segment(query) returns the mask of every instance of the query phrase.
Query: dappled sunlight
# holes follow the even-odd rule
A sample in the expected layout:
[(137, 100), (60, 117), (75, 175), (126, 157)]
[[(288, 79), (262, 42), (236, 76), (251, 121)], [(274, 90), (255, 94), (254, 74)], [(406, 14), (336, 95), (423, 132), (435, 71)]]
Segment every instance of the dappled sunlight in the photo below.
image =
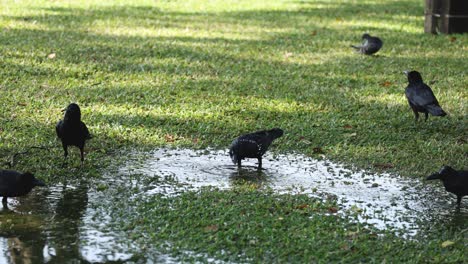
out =
[(355, 28), (363, 31), (364, 32), (374, 32), (377, 34), (385, 30), (388, 31), (394, 31), (399, 32), (397, 31), (412, 33), (416, 34), (417, 33), (422, 33), (423, 31), (421, 27), (423, 23), (423, 19), (417, 19), (417, 25), (406, 24), (402, 24), (400, 21), (404, 19), (408, 19), (408, 17), (397, 17), (393, 23), (392, 23), (387, 20), (376, 21), (368, 20), (354, 20), (336, 21), (331, 23), (330, 26), (335, 29), (339, 29), (345, 27), (351, 28)]

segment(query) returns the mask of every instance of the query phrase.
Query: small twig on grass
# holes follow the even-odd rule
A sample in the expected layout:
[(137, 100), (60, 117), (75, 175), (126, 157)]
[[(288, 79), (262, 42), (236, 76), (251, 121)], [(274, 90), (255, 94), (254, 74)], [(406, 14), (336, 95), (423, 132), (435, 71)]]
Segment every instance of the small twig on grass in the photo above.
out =
[(13, 154), (11, 157), (10, 161), (8, 161), (4, 163), (8, 168), (12, 168), (15, 164), (15, 160), (18, 156), (30, 153), (31, 150), (34, 149), (48, 150), (55, 147), (56, 146), (31, 146), (26, 150), (22, 152), (18, 152)]

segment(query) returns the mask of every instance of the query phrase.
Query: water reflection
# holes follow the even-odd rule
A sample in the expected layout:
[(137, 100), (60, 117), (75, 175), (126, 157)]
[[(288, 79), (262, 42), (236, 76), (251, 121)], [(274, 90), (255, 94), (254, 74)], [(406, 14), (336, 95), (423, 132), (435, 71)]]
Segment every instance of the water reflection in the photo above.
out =
[(102, 237), (112, 238), (113, 231), (103, 232), (95, 227), (102, 227), (107, 222), (102, 219), (94, 218), (97, 208), (89, 208), (89, 195), (93, 193), (85, 181), (76, 185), (60, 185), (34, 190), (29, 195), (11, 200), (9, 209), (3, 209), (0, 214), (0, 263), (69, 263), (74, 261), (80, 263), (94, 263), (129, 259), (132, 255), (126, 254), (121, 254), (116, 257), (110, 257), (108, 249), (115, 246), (114, 240), (108, 241), (102, 241)]
[(33, 189), (31, 193), (24, 197), (9, 199), (9, 208), (0, 209), (0, 263), (110, 263), (137, 262), (142, 259), (155, 263), (177, 263), (176, 259), (154, 252), (148, 253), (151, 249), (136, 248), (121, 227), (126, 215), (133, 214), (133, 205), (140, 204), (151, 195), (176, 195), (189, 190), (197, 190), (204, 186), (213, 186), (223, 189), (246, 185), (257, 189), (268, 188), (280, 193), (302, 193), (321, 198), (336, 199), (339, 209), (338, 214), (383, 229), (400, 229), (404, 235), (411, 235), (434, 226), (453, 227), (462, 230), (467, 228), (468, 220), (467, 200), (463, 200), (461, 208), (457, 208), (454, 197), (437, 184), (426, 184), (417, 180), (401, 178), (393, 175), (375, 175), (360, 171), (356, 172), (326, 161), (318, 161), (302, 155), (267, 155), (264, 161), (264, 170), (257, 171), (256, 161), (247, 161), (240, 170), (232, 164), (226, 151), (195, 151), (187, 149), (177, 150), (160, 149), (152, 153), (136, 153), (130, 156), (128, 163), (119, 170), (107, 173), (95, 182), (80, 182)]
[[(316, 197), (327, 196), (336, 197), (337, 201), (341, 208), (340, 213), (347, 216), (351, 215), (358, 221), (369, 224), (380, 229), (404, 229), (404, 235), (415, 235), (421, 228), (421, 222), (433, 222), (440, 218), (445, 218), (449, 215), (454, 216), (452, 203), (453, 197), (439, 186), (429, 185), (414, 179), (407, 179), (387, 174), (378, 175), (367, 173), (363, 171), (353, 171), (327, 161), (320, 161), (301, 155), (266, 155), (264, 162), (264, 170), (256, 172), (255, 160), (247, 160), (240, 171), (232, 164), (226, 151), (195, 151), (188, 149), (159, 149), (150, 154), (147, 159), (137, 159), (129, 163), (121, 169), (121, 173), (145, 179), (151, 179), (144, 189), (140, 189), (140, 196), (157, 194), (174, 195), (189, 190), (195, 190), (204, 186), (214, 186), (224, 190), (233, 186), (248, 184), (254, 188), (270, 188), (281, 193), (305, 193)], [(464, 219), (465, 225), (468, 218), (468, 210), (462, 206), (458, 218)]]

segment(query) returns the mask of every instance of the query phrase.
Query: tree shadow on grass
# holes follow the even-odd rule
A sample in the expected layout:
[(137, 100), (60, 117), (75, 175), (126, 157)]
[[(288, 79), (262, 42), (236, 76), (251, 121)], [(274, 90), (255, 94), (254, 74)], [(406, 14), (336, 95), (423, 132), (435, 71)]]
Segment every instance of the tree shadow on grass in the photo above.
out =
[[(446, 56), (447, 51), (437, 53), (429, 57), (424, 54), (432, 49), (424, 43), (434, 41), (432, 36), (415, 34), (400, 28), (384, 27), (381, 22), (417, 26), (421, 23), (415, 19), (421, 4), (409, 1), (385, 2), (370, 5), (354, 3), (330, 4), (326, 2), (301, 2), (302, 7), (294, 11), (264, 10), (209, 13), (195, 12), (163, 12), (151, 6), (98, 8), (89, 10), (78, 8), (58, 8), (45, 9), (46, 15), (6, 18), (28, 25), (39, 24), (47, 29), (21, 29), (11, 28), (3, 32), (0, 41), (5, 60), (1, 67), (4, 90), (0, 94), (10, 98), (12, 104), (35, 98), (39, 107), (62, 108), (71, 101), (83, 102), (84, 120), (91, 126), (113, 134), (102, 143), (113, 146), (128, 145), (141, 146), (153, 143), (149, 140), (142, 140), (136, 137), (156, 133), (160, 139), (165, 133), (184, 138), (209, 136), (203, 139), (207, 142), (213, 142), (210, 136), (228, 142), (240, 133), (272, 126), (282, 126), (290, 132), (286, 149), (298, 149), (311, 153), (310, 147), (294, 141), (297, 137), (307, 137), (313, 145), (339, 149), (358, 144), (364, 149), (379, 146), (395, 151), (412, 153), (423, 150), (424, 144), (411, 144), (404, 147), (395, 136), (413, 142), (418, 142), (441, 131), (447, 137), (454, 139), (465, 137), (463, 116), (453, 104), (448, 107), (456, 118), (444, 120), (432, 119), (436, 126), (422, 125), (415, 128), (403, 95), (406, 80), (400, 72), (413, 67), (429, 68), (441, 63), (455, 76), (463, 71), (466, 61), (463, 57)], [(187, 36), (179, 32), (177, 36), (146, 35), (97, 32), (92, 24), (107, 20), (110, 28), (140, 27), (210, 31), (213, 24), (221, 24), (228, 33), (241, 34), (244, 27), (253, 27), (245, 39), (229, 36)], [(387, 38), (382, 57), (366, 57), (354, 54), (347, 46), (369, 30), (378, 30)], [(33, 126), (38, 143), (53, 136), (53, 125), (62, 115), (57, 112), (56, 116), (43, 125), (37, 123), (39, 119), (16, 118), (11, 126), (28, 130)], [(141, 134), (129, 132), (119, 134), (116, 128), (101, 128), (109, 123), (142, 130)], [(447, 96), (461, 94), (461, 80), (455, 80), (455, 88), (439, 98), (441, 102), (448, 101)], [(15, 114), (15, 107), (9, 106), (4, 110), (7, 116)], [(369, 24), (354, 23), (358, 16), (368, 20)], [(113, 114), (102, 113), (97, 109), (121, 111)], [(430, 147), (432, 151), (445, 141), (437, 135), (437, 147)], [(415, 134), (414, 129), (426, 131), (423, 137)], [(52, 59), (46, 58), (51, 51), (58, 55)], [(14, 138), (24, 137), (23, 132), (17, 131)], [(372, 100), (381, 97), (397, 101)], [(18, 144), (24, 147), (28, 140), (22, 140)], [(343, 126), (353, 126), (357, 131), (347, 129)], [(26, 111), (33, 112), (32, 106), (26, 106)], [(383, 154), (375, 159), (386, 159)], [(381, 85), (389, 81), (389, 87)], [(456, 127), (447, 130), (443, 126)], [(373, 155), (370, 151), (361, 155)]]

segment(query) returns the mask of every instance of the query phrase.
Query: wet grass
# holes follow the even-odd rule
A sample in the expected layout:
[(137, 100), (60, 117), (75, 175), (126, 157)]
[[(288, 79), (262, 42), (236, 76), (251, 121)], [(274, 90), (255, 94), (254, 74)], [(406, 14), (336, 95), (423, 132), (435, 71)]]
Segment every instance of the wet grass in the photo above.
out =
[[(425, 234), (413, 240), (409, 241), (390, 233), (373, 232), (359, 224), (349, 224), (353, 217), (344, 218), (336, 214), (336, 205), (333, 200), (320, 201), (305, 195), (277, 194), (273, 192), (257, 191), (254, 186), (245, 185), (231, 191), (219, 191), (207, 188), (197, 192), (184, 193), (179, 197), (164, 198), (155, 196), (142, 207), (137, 217), (126, 226), (135, 239), (146, 237), (142, 240), (150, 239), (161, 252), (175, 256), (184, 261), (206, 261), (207, 256), (230, 262), (253, 263), (315, 263), (319, 262), (328, 263), (365, 263), (398, 262), (425, 263), (429, 262), (460, 263), (465, 261), (466, 236), (453, 230), (434, 230), (430, 227)], [(445, 248), (440, 246), (446, 241), (454, 242)]]
[[(123, 162), (127, 157), (117, 150), (131, 148), (147, 150), (162, 146), (211, 147), (226, 148), (238, 134), (263, 128), (282, 127), (287, 133), (274, 144), (273, 151), (296, 151), (313, 156), (322, 151), (327, 158), (374, 170), (383, 170), (420, 178), (439, 169), (443, 163), (460, 169), (468, 164), (467, 145), (467, 35), (435, 36), (423, 34), (423, 2), (409, 0), (387, 1), (346, 1), (342, 0), (314, 1), (161, 1), (81, 1), (72, 2), (50, 1), (24, 1), (3, 3), (0, 8), (0, 158), (3, 168), (12, 165), (13, 169), (32, 171), (50, 183), (98, 176), (108, 165)], [(455, 231), (439, 230), (420, 243), (404, 241), (391, 235), (377, 238), (365, 232), (357, 241), (364, 244), (355, 252), (337, 249), (349, 222), (331, 217), (309, 223), (303, 211), (287, 207), (280, 213), (293, 212), (294, 218), (285, 218), (290, 227), (279, 226), (287, 231), (278, 236), (287, 251), (271, 254), (267, 247), (249, 245), (243, 253), (246, 257), (288, 260), (285, 253), (304, 254), (293, 249), (293, 245), (308, 251), (307, 258), (318, 260), (322, 256), (334, 261), (342, 257), (357, 262), (360, 253), (366, 261), (372, 261), (367, 255), (383, 249), (397, 262), (406, 255), (422, 261), (426, 253), (429, 261), (460, 261), (459, 244), (442, 249), (441, 243), (446, 240), (460, 241)], [(164, 238), (188, 250), (213, 253), (229, 247), (227, 237), (236, 234), (232, 229), (226, 231), (219, 221), (220, 232), (201, 232), (205, 243), (213, 240), (216, 246), (198, 247), (195, 240), (182, 238), (183, 234), (194, 235), (187, 223), (199, 221), (197, 213), (183, 210), (202, 205), (211, 206), (210, 199), (226, 199), (236, 193), (226, 192), (188, 193), (181, 198), (157, 199), (142, 208), (156, 207), (153, 219), (141, 228), (148, 231), (159, 221), (174, 220), (179, 227), (171, 237), (166, 230), (148, 241)], [(85, 168), (79, 168), (78, 152), (73, 149), (68, 166), (62, 167), (62, 151), (53, 128), (62, 115), (60, 110), (71, 102), (78, 102), (82, 107), (83, 118), (95, 137), (88, 143)], [(442, 106), (450, 115), (446, 118), (434, 118), (415, 124), (403, 93), (406, 82), (402, 70), (417, 69), (432, 87)], [(290, 204), (308, 198), (257, 194), (246, 192), (246, 198), (258, 195), (263, 197), (248, 204), (259, 211), (240, 232), (234, 247), (248, 244), (242, 235), (252, 231), (261, 242), (272, 233), (264, 232), (253, 223), (267, 213), (263, 208), (275, 198)], [(375, 57), (364, 57), (353, 53), (348, 46), (359, 41), (363, 32), (379, 35), (385, 40), (383, 50)], [(304, 227), (306, 235), (325, 235), (316, 242), (302, 238), (287, 245), (288, 232), (295, 233), (294, 224)], [(171, 218), (176, 212), (171, 210), (166, 218), (157, 219), (167, 206), (181, 204), (179, 211), (187, 215), (187, 222)], [(240, 203), (232, 206), (232, 224), (241, 224)], [(330, 253), (313, 252), (321, 242)], [(324, 230), (341, 229), (335, 237)], [(317, 205), (321, 211), (326, 209), (327, 203)], [(29, 149), (30, 146), (42, 146), (48, 149)], [(247, 202), (241, 194), (240, 201)]]

